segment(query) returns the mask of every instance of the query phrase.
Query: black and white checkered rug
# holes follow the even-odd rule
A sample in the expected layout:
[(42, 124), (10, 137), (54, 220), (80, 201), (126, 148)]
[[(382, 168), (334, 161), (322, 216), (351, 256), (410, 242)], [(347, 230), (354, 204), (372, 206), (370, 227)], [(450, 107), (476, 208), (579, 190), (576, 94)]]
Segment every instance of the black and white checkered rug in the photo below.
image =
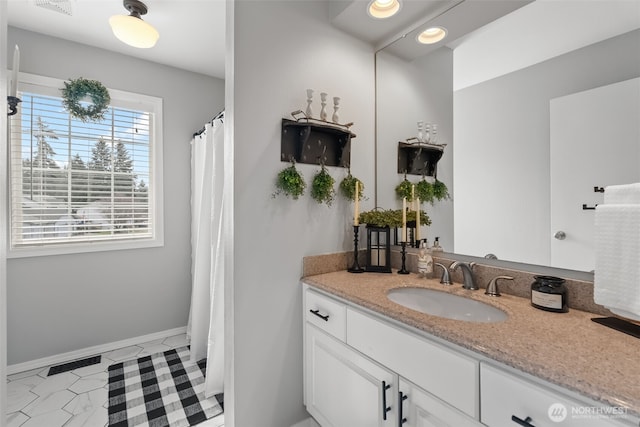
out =
[(195, 425), (223, 412), (223, 398), (222, 394), (209, 399), (204, 398), (204, 360), (197, 364), (189, 362), (189, 347), (184, 347), (132, 360), (109, 365), (109, 396), (108, 405), (109, 426), (126, 427), (140, 426), (161, 427), (183, 427)]

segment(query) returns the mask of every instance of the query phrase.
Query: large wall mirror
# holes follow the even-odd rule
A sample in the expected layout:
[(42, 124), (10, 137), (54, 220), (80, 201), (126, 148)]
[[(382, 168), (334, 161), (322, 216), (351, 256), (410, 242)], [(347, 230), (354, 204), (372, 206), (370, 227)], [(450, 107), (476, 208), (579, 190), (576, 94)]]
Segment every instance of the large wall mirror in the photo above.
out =
[[(437, 235), (446, 251), (480, 257), (491, 254), (502, 260), (588, 272), (593, 269), (593, 207), (603, 201), (603, 194), (595, 188), (640, 181), (640, 2), (619, 0), (541, 0), (521, 2), (501, 17), (486, 16), (487, 23), (470, 31), (468, 16), (480, 13), (468, 4), (484, 5), (501, 2), (461, 2), (441, 15), (428, 20), (376, 54), (377, 126), (377, 206), (397, 209), (400, 205), (393, 189), (404, 179), (396, 164), (398, 142), (416, 136), (418, 121), (438, 124), (438, 143), (447, 143), (436, 176), (450, 188), (453, 199), (424, 206), (433, 222), (426, 231), (430, 242)], [(416, 33), (433, 24), (447, 29), (450, 37), (431, 47), (419, 47), (415, 41)], [(458, 33), (457, 25), (467, 25), (464, 36)], [(409, 175), (408, 179), (417, 182), (423, 178)]]

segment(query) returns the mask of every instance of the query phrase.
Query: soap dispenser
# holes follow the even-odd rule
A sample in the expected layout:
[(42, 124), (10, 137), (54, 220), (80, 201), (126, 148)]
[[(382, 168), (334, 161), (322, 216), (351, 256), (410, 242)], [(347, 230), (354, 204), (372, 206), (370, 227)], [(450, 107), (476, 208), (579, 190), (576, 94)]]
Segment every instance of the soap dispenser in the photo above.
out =
[(433, 259), (431, 255), (427, 249), (427, 239), (424, 239), (421, 244), (418, 254), (418, 272), (420, 277), (429, 278), (433, 278)]
[(437, 256), (439, 252), (443, 252), (443, 248), (440, 245), (439, 241), (439, 237), (435, 237), (434, 243), (432, 247), (430, 249), (432, 254), (436, 255)]

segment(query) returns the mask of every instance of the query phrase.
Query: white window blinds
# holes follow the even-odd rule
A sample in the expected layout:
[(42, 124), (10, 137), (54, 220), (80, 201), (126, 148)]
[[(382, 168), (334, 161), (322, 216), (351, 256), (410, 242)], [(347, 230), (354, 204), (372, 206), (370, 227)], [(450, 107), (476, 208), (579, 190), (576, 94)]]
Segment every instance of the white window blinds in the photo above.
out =
[(25, 90), (18, 94), (22, 100), (18, 114), (11, 117), (10, 124), (11, 240), (12, 248), (69, 245), (119, 240), (146, 239), (154, 237), (154, 212), (152, 200), (154, 192), (153, 129), (154, 112), (110, 106), (103, 120), (83, 122), (70, 116), (64, 109), (60, 97), (40, 94)]

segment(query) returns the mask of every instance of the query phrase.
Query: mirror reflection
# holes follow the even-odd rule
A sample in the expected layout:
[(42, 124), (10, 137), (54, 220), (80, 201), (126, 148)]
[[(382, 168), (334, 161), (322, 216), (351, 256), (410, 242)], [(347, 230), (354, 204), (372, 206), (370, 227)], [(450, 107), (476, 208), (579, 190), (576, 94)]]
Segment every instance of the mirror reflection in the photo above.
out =
[[(602, 193), (594, 188), (640, 181), (640, 3), (625, 1), (539, 1), (522, 3), (502, 17), (491, 17), (479, 28), (456, 33), (455, 25), (478, 10), (457, 10), (466, 1), (420, 27), (377, 53), (377, 206), (397, 209), (402, 204), (393, 191), (405, 176), (397, 171), (397, 145), (417, 135), (419, 121), (438, 124), (438, 142), (447, 144), (437, 168), (437, 178), (448, 186), (453, 199), (424, 205), (433, 223), (425, 231), (430, 245), (437, 236), (446, 251), (481, 257), (491, 253), (504, 260), (584, 271), (593, 270), (592, 208), (602, 201)], [(421, 52), (414, 38), (427, 24), (446, 27), (449, 37)], [(418, 183), (421, 176), (407, 176), (410, 181)]]

